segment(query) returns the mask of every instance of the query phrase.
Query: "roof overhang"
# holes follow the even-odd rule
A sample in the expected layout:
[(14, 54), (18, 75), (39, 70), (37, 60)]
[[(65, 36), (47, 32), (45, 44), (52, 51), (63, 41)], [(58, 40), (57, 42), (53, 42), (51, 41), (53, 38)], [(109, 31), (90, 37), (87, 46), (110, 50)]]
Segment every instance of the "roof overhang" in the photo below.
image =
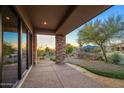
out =
[[(65, 35), (79, 27), (90, 20), (98, 15), (104, 11), (111, 7), (112, 6), (104, 5), (80, 5), (76, 6), (66, 5), (40, 5), (36, 6), (30, 5), (28, 6), (16, 6), (17, 9), (21, 7), (23, 8), (23, 12), (19, 15), (26, 19), (23, 20), (29, 19), (28, 20), (27, 24), (30, 26), (32, 25), (33, 31), (37, 33), (38, 34), (42, 34), (53, 35), (58, 34)], [(43, 23), (45, 20), (47, 23), (45, 26)], [(25, 13), (26, 17), (24, 17), (23, 13), (24, 15)], [(20, 13), (21, 8), (20, 10), (18, 10)], [(30, 25), (28, 24), (30, 23)], [(29, 21), (30, 19), (30, 22)]]
[(56, 34), (61, 34), (65, 35), (79, 27), (92, 19), (98, 15), (106, 10), (112, 6), (100, 5), (83, 5), (81, 6), (77, 6), (76, 8), (70, 15), (56, 32)]

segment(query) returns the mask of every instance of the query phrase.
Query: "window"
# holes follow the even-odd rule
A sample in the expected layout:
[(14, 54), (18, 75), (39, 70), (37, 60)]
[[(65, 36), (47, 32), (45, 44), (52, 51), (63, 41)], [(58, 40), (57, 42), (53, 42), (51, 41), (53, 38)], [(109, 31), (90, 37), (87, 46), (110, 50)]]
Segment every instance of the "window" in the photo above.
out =
[(22, 26), (22, 43), (21, 41), (22, 49), (22, 63), (21, 61), (22, 67), (22, 72), (21, 70), (22, 74), (23, 74), (26, 69), (27, 61), (27, 31), (25, 26), (23, 24)]
[(0, 87), (12, 87), (16, 86), (18, 80), (19, 80), (23, 77), (24, 73), (32, 64), (32, 35), (27, 29), (24, 23), (20, 24), (22, 20), (20, 20), (17, 14), (11, 6), (0, 6)]
[(28, 47), (28, 55), (29, 53), (28, 58), (28, 62), (29, 68), (32, 64), (32, 35), (33, 34), (29, 33), (29, 38), (28, 42), (29, 40)]
[(2, 32), (3, 36), (2, 47), (2, 53), (3, 57), (2, 62), (2, 87), (12, 87), (16, 82), (18, 78), (18, 74), (17, 76), (18, 70), (18, 18), (15, 14), (9, 7), (5, 6), (4, 6), (2, 10)]
[[(0, 12), (0, 87), (1, 87), (2, 77), (2, 18), (1, 17), (2, 17)], [(0, 6), (0, 8), (1, 8), (1, 7)]]

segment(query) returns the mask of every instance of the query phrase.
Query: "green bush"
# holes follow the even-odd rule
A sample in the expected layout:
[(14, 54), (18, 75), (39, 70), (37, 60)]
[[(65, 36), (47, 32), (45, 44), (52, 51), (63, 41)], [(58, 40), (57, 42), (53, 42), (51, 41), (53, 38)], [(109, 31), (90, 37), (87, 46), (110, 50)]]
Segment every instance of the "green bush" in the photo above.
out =
[(56, 61), (56, 58), (57, 57), (53, 56), (49, 59), (52, 61)]
[(118, 64), (120, 61), (121, 63), (122, 57), (119, 53), (115, 52), (111, 54), (108, 58), (108, 62), (111, 63)]
[(73, 46), (70, 44), (66, 44), (64, 50), (67, 55), (72, 55), (74, 50), (74, 46)]

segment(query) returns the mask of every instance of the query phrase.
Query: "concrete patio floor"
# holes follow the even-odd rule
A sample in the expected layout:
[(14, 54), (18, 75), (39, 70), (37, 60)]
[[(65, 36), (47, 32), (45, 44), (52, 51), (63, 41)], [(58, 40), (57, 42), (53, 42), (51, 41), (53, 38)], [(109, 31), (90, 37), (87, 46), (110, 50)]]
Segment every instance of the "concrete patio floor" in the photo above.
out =
[(102, 84), (101, 84), (87, 76), (83, 75), (82, 73), (75, 69), (70, 66), (69, 66), (65, 64), (58, 65), (50, 61), (41, 61), (41, 62), (37, 64), (37, 65), (32, 68), (29, 74), (25, 80), (21, 87), (24, 88), (96, 88), (109, 87), (107, 86), (106, 86)]

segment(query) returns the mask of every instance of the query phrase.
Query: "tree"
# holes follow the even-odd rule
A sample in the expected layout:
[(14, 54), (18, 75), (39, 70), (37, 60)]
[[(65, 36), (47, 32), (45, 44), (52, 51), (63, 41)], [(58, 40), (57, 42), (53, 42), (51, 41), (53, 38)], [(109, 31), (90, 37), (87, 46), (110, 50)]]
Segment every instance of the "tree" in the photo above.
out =
[(74, 50), (74, 47), (70, 44), (66, 44), (65, 49), (65, 53), (69, 55), (70, 54), (72, 54)]
[(48, 47), (46, 47), (45, 50), (46, 55), (50, 56), (50, 48)]
[(104, 45), (106, 41), (110, 40), (112, 38), (118, 34), (118, 32), (122, 31), (123, 29), (124, 31), (124, 22), (120, 16), (112, 16), (110, 17), (105, 21), (103, 22), (99, 21), (101, 20), (97, 20), (94, 22), (90, 22), (85, 25), (82, 30), (79, 31), (78, 35), (79, 41), (82, 41), (86, 43), (91, 43), (91, 42), (96, 44), (99, 45), (102, 51), (105, 61), (106, 62), (107, 62), (107, 58), (106, 54), (105, 45)]
[(42, 56), (43, 58), (45, 55), (45, 50), (42, 50), (38, 49), (37, 52), (37, 56), (40, 57)]
[(13, 49), (12, 46), (8, 45), (10, 44), (4, 41), (3, 45), (3, 49), (4, 53), (3, 51), (3, 56), (7, 56), (14, 53), (15, 51), (14, 47)]

